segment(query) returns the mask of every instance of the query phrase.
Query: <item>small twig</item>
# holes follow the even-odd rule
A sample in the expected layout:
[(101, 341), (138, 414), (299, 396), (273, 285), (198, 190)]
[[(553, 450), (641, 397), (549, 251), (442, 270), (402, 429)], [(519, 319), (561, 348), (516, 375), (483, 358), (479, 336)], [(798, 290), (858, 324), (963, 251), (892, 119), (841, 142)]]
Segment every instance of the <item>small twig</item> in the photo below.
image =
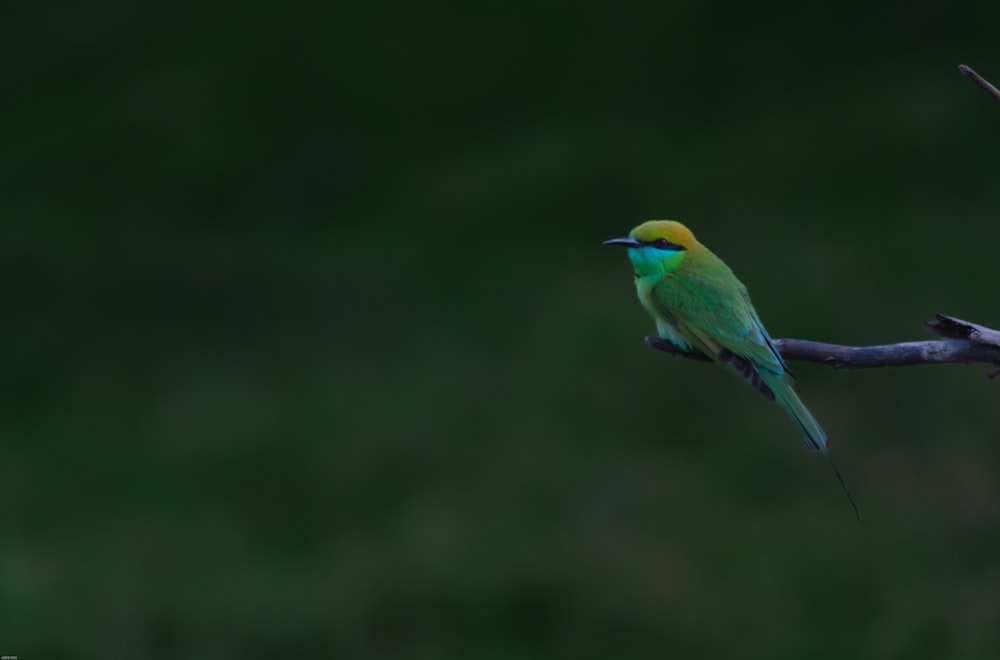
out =
[[(1000, 375), (1000, 331), (939, 314), (936, 321), (925, 323), (925, 329), (945, 339), (859, 347), (823, 343), (797, 339), (776, 339), (774, 343), (784, 359), (822, 363), (838, 369), (853, 369), (953, 363), (985, 363), (994, 365), (988, 374), (990, 378)], [(685, 351), (658, 337), (646, 337), (646, 343), (655, 349), (684, 357), (704, 361), (710, 359), (699, 351)]]
[(974, 82), (997, 100), (1000, 101), (1000, 91), (998, 89), (968, 66), (963, 64), (958, 66), (960, 72), (974, 81)]

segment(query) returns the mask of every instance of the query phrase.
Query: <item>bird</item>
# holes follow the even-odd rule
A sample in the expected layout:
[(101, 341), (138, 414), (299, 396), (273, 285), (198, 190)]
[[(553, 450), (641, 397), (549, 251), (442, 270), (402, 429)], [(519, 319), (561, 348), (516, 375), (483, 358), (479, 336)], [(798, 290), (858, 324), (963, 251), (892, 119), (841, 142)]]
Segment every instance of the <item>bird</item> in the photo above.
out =
[(725, 262), (697, 240), (691, 230), (680, 222), (669, 220), (651, 220), (638, 225), (625, 237), (606, 240), (604, 244), (626, 247), (633, 267), (635, 286), (640, 302), (655, 322), (660, 343), (667, 343), (670, 351), (700, 360), (722, 363), (770, 401), (778, 403), (787, 413), (801, 433), (808, 450), (827, 457), (859, 521), (861, 514), (830, 454), (826, 433), (795, 392), (791, 381), (794, 377), (761, 321), (752, 303), (747, 289)]

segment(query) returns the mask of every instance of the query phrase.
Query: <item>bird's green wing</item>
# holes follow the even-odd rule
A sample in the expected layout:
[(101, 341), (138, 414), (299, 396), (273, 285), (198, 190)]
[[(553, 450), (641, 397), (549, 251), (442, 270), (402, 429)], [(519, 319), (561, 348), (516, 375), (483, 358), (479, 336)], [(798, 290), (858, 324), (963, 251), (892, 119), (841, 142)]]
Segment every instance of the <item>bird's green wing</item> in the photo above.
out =
[[(783, 360), (770, 339), (751, 303), (747, 290), (726, 265), (711, 253), (699, 255), (699, 262), (691, 267), (687, 264), (659, 282), (652, 292), (653, 301), (664, 314), (668, 313), (697, 334), (706, 336), (736, 357), (749, 362), (757, 369), (781, 375), (787, 370)], [(739, 370), (743, 370), (740, 364), (733, 364)]]
[(783, 407), (803, 434), (807, 447), (812, 451), (827, 451), (827, 440), (825, 432), (799, 398), (784, 375), (788, 370), (755, 311), (745, 288), (726, 265), (711, 253), (701, 253), (696, 263), (686, 264), (661, 279), (655, 288), (652, 297), (657, 307), (672, 312), (682, 332), (690, 333), (712, 348), (716, 358), (729, 364), (756, 389), (765, 396)]

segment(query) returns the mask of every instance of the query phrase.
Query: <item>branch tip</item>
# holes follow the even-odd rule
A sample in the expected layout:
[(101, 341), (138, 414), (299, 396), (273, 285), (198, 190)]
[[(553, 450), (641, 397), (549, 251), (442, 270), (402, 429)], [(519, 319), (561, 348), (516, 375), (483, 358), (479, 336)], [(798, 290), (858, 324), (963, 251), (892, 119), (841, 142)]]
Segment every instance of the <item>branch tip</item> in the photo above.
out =
[(961, 63), (958, 68), (961, 73), (975, 82), (980, 87), (988, 93), (995, 99), (1000, 101), (1000, 91), (988, 81), (978, 74), (970, 67)]

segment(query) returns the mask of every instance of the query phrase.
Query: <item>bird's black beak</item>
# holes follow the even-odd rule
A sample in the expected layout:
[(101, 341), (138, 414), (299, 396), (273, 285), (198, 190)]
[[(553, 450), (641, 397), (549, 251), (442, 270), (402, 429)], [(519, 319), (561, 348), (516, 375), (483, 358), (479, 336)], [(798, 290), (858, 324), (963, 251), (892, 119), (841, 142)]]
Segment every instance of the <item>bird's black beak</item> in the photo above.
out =
[(627, 237), (622, 238), (616, 238), (608, 240), (603, 242), (603, 244), (608, 245), (621, 245), (629, 247), (638, 247), (643, 244), (635, 238)]

